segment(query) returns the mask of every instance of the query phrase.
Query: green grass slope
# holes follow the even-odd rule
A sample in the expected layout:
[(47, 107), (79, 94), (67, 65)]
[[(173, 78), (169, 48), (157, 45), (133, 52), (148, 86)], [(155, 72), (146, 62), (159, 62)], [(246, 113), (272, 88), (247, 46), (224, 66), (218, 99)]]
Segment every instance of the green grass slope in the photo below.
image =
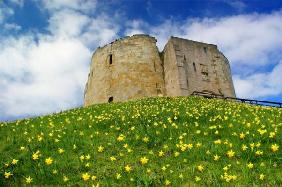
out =
[(0, 123), (0, 186), (258, 186), (282, 186), (282, 109), (253, 106), (213, 99), (206, 99), (198, 97), (178, 97), (176, 98), (151, 98), (123, 103), (105, 104), (96, 105), (86, 108), (75, 109), (58, 114), (6, 123)]

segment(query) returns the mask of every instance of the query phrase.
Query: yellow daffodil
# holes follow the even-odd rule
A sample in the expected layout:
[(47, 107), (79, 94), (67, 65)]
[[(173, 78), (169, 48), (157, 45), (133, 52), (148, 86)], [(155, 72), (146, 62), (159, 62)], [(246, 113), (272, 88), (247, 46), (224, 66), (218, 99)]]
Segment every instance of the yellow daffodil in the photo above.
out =
[(260, 134), (261, 135), (265, 134), (267, 131), (266, 129), (259, 129), (257, 130)]
[(188, 149), (192, 149), (193, 148), (193, 144), (189, 144), (187, 145)]
[(33, 161), (34, 160), (38, 160), (40, 156), (40, 151), (35, 152), (32, 156)]
[(251, 162), (247, 164), (247, 166), (250, 170), (251, 169), (254, 167), (253, 162), (252, 164)]
[(85, 158), (85, 157), (86, 156), (82, 155), (79, 157), (82, 162)]
[(174, 154), (175, 157), (177, 157), (181, 154), (180, 153), (176, 151)]
[(258, 149), (261, 145), (261, 144), (260, 142), (256, 143), (255, 147), (256, 146)]
[(125, 136), (122, 134), (118, 136), (117, 141), (120, 141), (118, 142), (123, 141), (125, 140)]
[(214, 155), (214, 161), (218, 161), (220, 159), (220, 155), (219, 157), (216, 153), (216, 155)]
[(122, 177), (120, 173), (116, 173), (116, 179), (118, 180)]
[(205, 168), (201, 165), (198, 165), (197, 168), (198, 171), (202, 172), (204, 169)]
[(197, 176), (195, 178), (196, 183), (197, 182), (201, 181), (201, 178)]
[(28, 184), (29, 184), (34, 180), (29, 176), (25, 178), (25, 182)]
[(112, 161), (116, 161), (116, 158), (113, 156), (111, 156), (110, 159)]
[(69, 181), (69, 178), (67, 176), (63, 176), (63, 181), (65, 182)]
[(140, 160), (140, 162), (142, 165), (147, 164), (149, 159), (145, 157), (141, 157)]
[(85, 159), (88, 160), (92, 157), (88, 154), (88, 155), (85, 156)]
[(222, 143), (221, 139), (217, 139), (219, 140), (215, 140), (214, 143), (215, 144), (221, 144)]
[(272, 152), (275, 152), (279, 150), (279, 145), (275, 144), (272, 144), (271, 147)]
[(149, 142), (149, 138), (148, 137), (144, 137), (143, 140), (143, 142), (148, 143)]
[(248, 147), (244, 144), (242, 146), (242, 150), (245, 151), (246, 151)]
[(125, 171), (128, 172), (130, 172), (132, 169), (130, 165), (126, 165), (125, 167)]
[(264, 180), (265, 176), (264, 174), (260, 174), (259, 177), (260, 180)]
[(10, 176), (14, 175), (10, 172), (5, 172), (4, 175), (7, 180)]
[(241, 138), (239, 139), (244, 139), (246, 135), (242, 132), (243, 133), (240, 133), (239, 137)]
[(14, 159), (12, 161), (13, 166), (14, 164), (15, 166), (18, 162), (18, 160)]
[(165, 182), (166, 187), (167, 186), (171, 184), (171, 182), (170, 181), (166, 179)]
[(49, 157), (46, 159), (45, 160), (46, 165), (51, 165), (53, 163), (53, 159), (50, 157)]
[(104, 151), (104, 147), (103, 146), (99, 146), (98, 148), (98, 152), (100, 152), (100, 153)]
[(160, 157), (164, 156), (164, 152), (161, 150), (160, 152), (159, 150), (158, 156)]
[(58, 150), (59, 154), (60, 154), (64, 153), (64, 149), (60, 148)]
[(256, 156), (260, 156), (263, 155), (263, 151), (257, 150), (255, 153)]
[(227, 153), (227, 156), (230, 158), (234, 157), (235, 153), (233, 150), (229, 150)]
[(52, 172), (53, 174), (57, 174), (59, 172), (57, 170), (53, 170)]
[(90, 179), (90, 177), (89, 173), (85, 172), (87, 173), (83, 173), (82, 175), (82, 179), (85, 181), (86, 181)]
[(269, 138), (275, 138), (273, 137), (277, 134), (274, 132), (270, 132), (269, 134)]

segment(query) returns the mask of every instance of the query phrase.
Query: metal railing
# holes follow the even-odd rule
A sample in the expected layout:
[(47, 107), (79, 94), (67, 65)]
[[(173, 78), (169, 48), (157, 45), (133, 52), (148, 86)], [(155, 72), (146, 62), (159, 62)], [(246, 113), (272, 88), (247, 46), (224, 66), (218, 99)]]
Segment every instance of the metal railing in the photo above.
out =
[(281, 102), (265, 101), (250, 99), (239, 98), (231, 97), (223, 97), (225, 96), (221, 94), (217, 94), (209, 92), (203, 92), (195, 91), (190, 95), (195, 96), (201, 96), (207, 98), (216, 98), (226, 100), (230, 100), (238, 102), (251, 104), (264, 106), (268, 106), (282, 108), (282, 104)]

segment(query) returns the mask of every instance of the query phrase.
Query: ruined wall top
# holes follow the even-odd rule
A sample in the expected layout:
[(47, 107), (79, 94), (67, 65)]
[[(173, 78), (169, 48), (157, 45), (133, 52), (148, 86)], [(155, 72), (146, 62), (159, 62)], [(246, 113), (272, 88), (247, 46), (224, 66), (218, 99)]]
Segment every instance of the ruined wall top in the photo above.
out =
[(183, 42), (190, 43), (195, 45), (204, 46), (208, 46), (210, 47), (218, 50), (217, 45), (213, 44), (206, 43), (192, 40), (181, 38), (173, 36), (172, 35), (166, 44), (163, 50), (164, 52), (166, 49), (168, 44), (172, 42), (172, 43), (177, 42)]
[(101, 47), (100, 46), (96, 49), (92, 55), (92, 59), (94, 55), (94, 54), (107, 47), (113, 45), (117, 44), (120, 45), (120, 44), (128, 42), (129, 40), (146, 39), (151, 41), (152, 42), (156, 43), (157, 41), (158, 40), (154, 37), (147, 34), (134, 34), (136, 35), (122, 37), (115, 40)]
[(137, 34), (130, 36), (126, 36), (115, 40), (111, 42), (110, 43), (105, 45), (102, 47), (98, 47), (98, 49), (104, 48), (104, 47), (115, 44), (120, 43), (127, 42), (129, 40), (134, 40), (142, 38), (143, 39), (147, 39), (152, 41), (153, 42), (157, 42), (156, 38), (146, 34)]

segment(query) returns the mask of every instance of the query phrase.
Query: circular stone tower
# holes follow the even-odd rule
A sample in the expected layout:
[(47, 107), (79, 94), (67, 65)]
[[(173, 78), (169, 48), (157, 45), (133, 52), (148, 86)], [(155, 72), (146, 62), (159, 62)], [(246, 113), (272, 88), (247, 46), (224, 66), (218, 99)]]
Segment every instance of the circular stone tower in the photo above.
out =
[(113, 42), (101, 48), (98, 48), (93, 54), (91, 62), (90, 71), (85, 89), (84, 104), (86, 106), (97, 103), (113, 102), (124, 101), (132, 99), (162, 95), (164, 94), (164, 88), (163, 69), (158, 50), (156, 46), (156, 39), (148, 35), (133, 35), (133, 36), (120, 39)]

